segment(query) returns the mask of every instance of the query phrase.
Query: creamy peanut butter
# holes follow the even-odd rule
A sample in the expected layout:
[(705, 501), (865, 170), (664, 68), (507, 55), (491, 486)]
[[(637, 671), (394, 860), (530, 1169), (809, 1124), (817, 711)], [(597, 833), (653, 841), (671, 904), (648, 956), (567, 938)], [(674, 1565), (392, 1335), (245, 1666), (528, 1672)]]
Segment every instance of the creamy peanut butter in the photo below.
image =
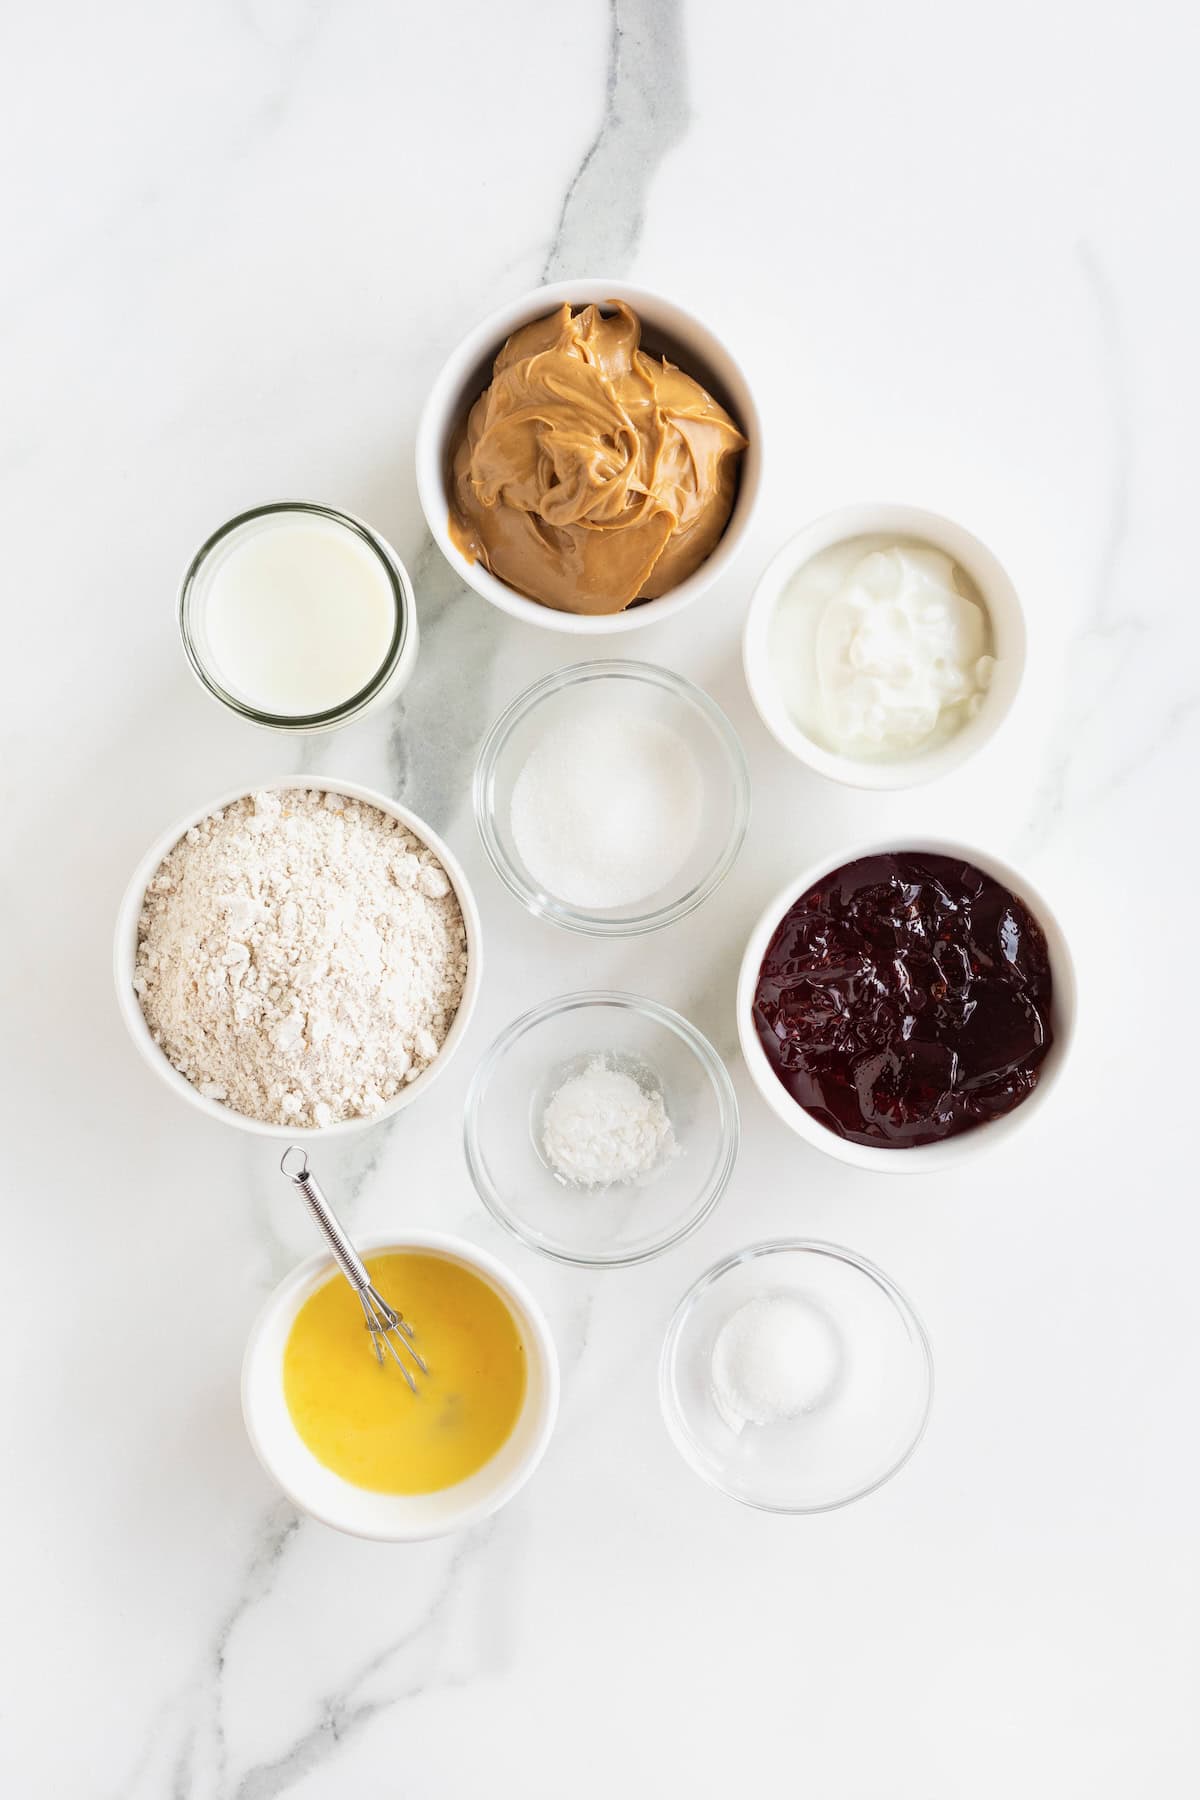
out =
[(495, 360), (492, 382), (476, 400), (452, 454), (450, 534), (461, 551), (515, 589), (553, 609), (582, 614), (616, 614), (636, 600), (662, 596), (690, 576), (712, 551), (724, 530), (735, 498), (739, 460), (747, 441), (727, 412), (691, 377), (665, 360), (655, 361), (640, 348), (641, 322), (626, 305), (614, 301), (607, 317), (593, 304), (573, 316), (569, 304), (513, 333)]

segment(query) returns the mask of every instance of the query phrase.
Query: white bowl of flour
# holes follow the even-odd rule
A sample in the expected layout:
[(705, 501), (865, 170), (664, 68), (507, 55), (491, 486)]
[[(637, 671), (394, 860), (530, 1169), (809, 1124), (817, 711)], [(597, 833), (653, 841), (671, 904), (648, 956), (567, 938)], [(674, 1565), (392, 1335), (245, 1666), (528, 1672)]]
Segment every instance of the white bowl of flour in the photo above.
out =
[(480, 919), (466, 876), (447, 844), (412, 811), (369, 787), (328, 778), (292, 776), (225, 794), (188, 814), (160, 836), (137, 866), (119, 910), (113, 969), (121, 1015), (144, 1061), (175, 1093), (213, 1118), (258, 1135), (289, 1140), (349, 1134), (409, 1105), (427, 1090), (463, 1039), (475, 1004), (482, 968)]

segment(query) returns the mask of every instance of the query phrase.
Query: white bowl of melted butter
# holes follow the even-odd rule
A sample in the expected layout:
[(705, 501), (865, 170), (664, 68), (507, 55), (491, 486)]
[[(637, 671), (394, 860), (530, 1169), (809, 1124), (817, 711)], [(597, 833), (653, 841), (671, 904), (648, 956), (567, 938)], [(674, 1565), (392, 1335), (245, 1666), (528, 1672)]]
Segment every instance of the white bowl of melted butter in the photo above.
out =
[(743, 636), (743, 660), (749, 690), (763, 722), (782, 746), (817, 772), (852, 786), (893, 791), (932, 780), (961, 765), (995, 734), (1013, 706), (1025, 668), (1026, 640), (1022, 609), (1011, 579), (989, 548), (961, 526), (936, 513), (896, 504), (859, 504), (825, 515), (789, 540), (767, 567), (752, 596)]
[[(388, 1301), (410, 1321), (428, 1371), (415, 1374), (415, 1396), (387, 1356), (377, 1364), (354, 1292), (324, 1250), (308, 1258), (284, 1279), (265, 1303), (249, 1335), (242, 1369), (242, 1409), (249, 1440), (265, 1471), (300, 1510), (341, 1532), (378, 1541), (413, 1543), (474, 1527), (512, 1499), (531, 1477), (547, 1450), (559, 1408), (559, 1373), (555, 1344), (544, 1313), (526, 1285), (499, 1260), (464, 1239), (428, 1230), (358, 1238), (358, 1248)], [(313, 1302), (324, 1309), (293, 1367), (293, 1332)], [(510, 1353), (519, 1360), (516, 1389), (494, 1365)], [(501, 1429), (494, 1430), (496, 1406), (506, 1407)]]

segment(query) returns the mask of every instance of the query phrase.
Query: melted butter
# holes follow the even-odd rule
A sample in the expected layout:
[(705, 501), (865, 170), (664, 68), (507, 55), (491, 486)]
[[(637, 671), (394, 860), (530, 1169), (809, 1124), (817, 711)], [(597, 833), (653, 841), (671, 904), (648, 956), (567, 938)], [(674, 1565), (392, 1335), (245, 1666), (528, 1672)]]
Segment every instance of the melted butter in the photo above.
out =
[(365, 1260), (378, 1291), (414, 1325), (416, 1343), (431, 1372), (418, 1379), (419, 1394), (415, 1400), (391, 1358), (377, 1364), (356, 1294), (338, 1273), (307, 1299), (296, 1315), (283, 1355), (285, 1401), (299, 1435), (320, 1462), (357, 1487), (385, 1493), (418, 1494), (439, 1491), (467, 1478), (488, 1462), (507, 1440), (521, 1411), (526, 1385), (526, 1356), (516, 1321), (502, 1299), (484, 1279), (449, 1258), (427, 1253), (390, 1251)]

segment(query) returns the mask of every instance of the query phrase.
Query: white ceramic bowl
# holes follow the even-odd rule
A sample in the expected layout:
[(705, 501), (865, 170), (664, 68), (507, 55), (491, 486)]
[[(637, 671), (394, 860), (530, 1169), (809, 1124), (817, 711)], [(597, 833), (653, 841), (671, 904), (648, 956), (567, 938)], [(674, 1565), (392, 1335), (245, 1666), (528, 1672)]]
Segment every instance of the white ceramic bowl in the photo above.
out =
[[(894, 790), (920, 785), (960, 766), (993, 736), (1012, 708), (1025, 670), (1026, 644), (1024, 616), (1013, 582), (990, 550), (962, 526), (938, 514), (905, 505), (865, 503), (836, 510), (811, 523), (785, 544), (766, 568), (752, 595), (743, 632), (743, 662), (748, 689), (764, 724), (782, 746), (818, 773), (849, 785), (876, 790)], [(876, 534), (924, 542), (950, 556), (974, 582), (991, 618), (996, 668), (978, 713), (943, 743), (901, 759), (876, 762), (836, 753), (812, 739), (792, 717), (771, 666), (770, 632), (778, 602), (794, 574), (822, 551), (852, 538)]]
[[(114, 974), (119, 1010), (133, 1042), (147, 1064), (174, 1093), (213, 1119), (263, 1137), (300, 1142), (344, 1136), (365, 1128), (407, 1106), (427, 1092), (465, 1036), (478, 994), (482, 971), (481, 925), (477, 905), (460, 863), (442, 839), (414, 812), (376, 791), (360, 784), (322, 776), (288, 776), (229, 791), (186, 814), (157, 839), (137, 866), (119, 908), (114, 941)], [(221, 1102), (205, 1097), (173, 1066), (153, 1038), (132, 983), (135, 970), (139, 917), (146, 888), (165, 856), (191, 826), (213, 812), (253, 792), (293, 789), (337, 793), (370, 805), (395, 818), (434, 851), (452, 884), (464, 918), (467, 940), (468, 968), (460, 1005), (436, 1060), (373, 1116), (338, 1122), (322, 1128), (268, 1123), (244, 1116)]]
[(497, 1511), (521, 1489), (543, 1457), (555, 1423), (560, 1395), (557, 1353), (545, 1316), (527, 1288), (495, 1258), (464, 1240), (434, 1232), (408, 1231), (357, 1240), (360, 1253), (413, 1250), (445, 1256), (484, 1279), (507, 1305), (520, 1327), (527, 1358), (527, 1386), (523, 1406), (510, 1436), (488, 1463), (467, 1479), (437, 1493), (393, 1496), (356, 1487), (320, 1463), (301, 1439), (291, 1419), (283, 1389), (281, 1362), (292, 1323), (302, 1303), (329, 1278), (341, 1279), (331, 1256), (321, 1251), (304, 1262), (274, 1290), (251, 1329), (242, 1366), (242, 1406), (247, 1432), (261, 1464), (297, 1507), (334, 1528), (367, 1539), (410, 1543), (469, 1528)]
[[(416, 478), (423, 513), (436, 543), (459, 577), (482, 597), (514, 617), (544, 628), (577, 635), (601, 636), (634, 629), (674, 616), (716, 581), (729, 565), (748, 527), (758, 494), (761, 468), (761, 424), (746, 378), (731, 354), (709, 328), (669, 299), (620, 281), (597, 277), (564, 281), (534, 289), (493, 312), (461, 341), (439, 372), (423, 409), (416, 438)], [(478, 564), (470, 563), (450, 538), (447, 475), (450, 441), (475, 400), (490, 382), (495, 356), (514, 330), (553, 311), (565, 301), (574, 307), (617, 300), (625, 301), (642, 321), (645, 345), (653, 353), (664, 353), (707, 388), (726, 407), (748, 438), (735, 504), (724, 533), (713, 552), (692, 576), (662, 597), (630, 607), (621, 613), (596, 617), (563, 613), (522, 595)]]
[[(1077, 1007), (1076, 981), (1072, 957), (1060, 922), (1042, 895), (1025, 876), (991, 853), (957, 842), (916, 835), (869, 842), (820, 858), (778, 893), (765, 909), (751, 932), (742, 960), (737, 989), (737, 1029), (746, 1066), (761, 1095), (780, 1119), (815, 1148), (847, 1164), (891, 1174), (927, 1174), (996, 1150), (1041, 1112), (1061, 1075), (1074, 1035)], [(846, 1140), (819, 1122), (791, 1097), (773, 1070), (759, 1042), (753, 1019), (753, 1002), (761, 963), (774, 930), (795, 900), (831, 871), (866, 856), (899, 851), (942, 854), (972, 863), (1022, 899), (1045, 932), (1053, 980), (1051, 1015), (1054, 1041), (1041, 1067), (1037, 1084), (1027, 1098), (1006, 1115), (937, 1143), (907, 1148), (876, 1147)]]

